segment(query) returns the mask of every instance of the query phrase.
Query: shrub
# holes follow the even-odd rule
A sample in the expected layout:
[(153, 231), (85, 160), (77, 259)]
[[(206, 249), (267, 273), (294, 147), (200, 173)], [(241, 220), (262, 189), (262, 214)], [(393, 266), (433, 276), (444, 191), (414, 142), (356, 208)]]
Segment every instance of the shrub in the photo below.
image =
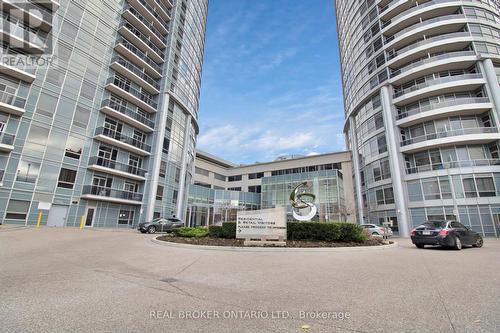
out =
[(206, 228), (202, 227), (190, 228), (192, 227), (180, 227), (182, 228), (174, 229), (173, 231), (176, 236), (190, 238), (195, 238), (204, 237), (208, 235), (210, 231)]
[(208, 236), (214, 238), (224, 238), (223, 235), (223, 227), (221, 226), (210, 225), (208, 229), (209, 231)]
[(362, 228), (356, 224), (333, 222), (287, 222), (287, 239), (292, 240), (302, 240), (325, 241), (331, 242), (335, 241), (346, 242), (361, 242), (366, 241), (367, 237)]
[(228, 239), (235, 239), (236, 237), (236, 222), (224, 222), (222, 225), (222, 237)]

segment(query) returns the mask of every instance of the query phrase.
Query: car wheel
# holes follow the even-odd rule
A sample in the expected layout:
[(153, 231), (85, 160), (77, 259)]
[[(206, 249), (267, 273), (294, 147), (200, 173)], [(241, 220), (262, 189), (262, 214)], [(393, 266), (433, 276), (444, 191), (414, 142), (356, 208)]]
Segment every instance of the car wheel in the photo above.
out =
[(154, 234), (156, 231), (156, 227), (154, 226), (150, 226), (151, 227), (148, 227), (147, 231), (149, 232), (147, 233)]
[(456, 250), (460, 250), (462, 249), (462, 245), (461, 241), (459, 237), (455, 237), (455, 242), (454, 249)]
[(415, 244), (417, 248), (422, 249), (426, 246), (422, 244)]
[(144, 234), (145, 233), (147, 232), (142, 230), (140, 232)]
[(475, 243), (474, 242), (473, 247), (480, 248), (483, 246), (483, 238), (480, 236), (478, 236)]

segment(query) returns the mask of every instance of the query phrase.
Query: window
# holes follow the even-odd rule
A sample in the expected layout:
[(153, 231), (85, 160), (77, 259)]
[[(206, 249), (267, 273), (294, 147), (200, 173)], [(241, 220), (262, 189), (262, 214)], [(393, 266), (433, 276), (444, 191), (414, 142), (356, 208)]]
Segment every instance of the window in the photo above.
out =
[(172, 203), (175, 204), (177, 203), (178, 197), (178, 191), (176, 190), (173, 191)]
[(235, 176), (229, 176), (228, 179), (229, 182), (241, 181), (242, 179), (242, 175), (237, 175)]
[(73, 125), (78, 126), (76, 127), (86, 128), (88, 124), (90, 116), (91, 111), (90, 110), (79, 105), (76, 108), (74, 117), (73, 121)]
[(214, 178), (222, 181), (226, 181), (226, 177), (223, 175), (216, 173), (214, 173)]
[(437, 179), (427, 179), (429, 180), (424, 180), (422, 181), (422, 185), (424, 193), (425, 200), (441, 199), (440, 198), (440, 192), (439, 185)]
[(21, 182), (34, 183), (36, 182), (37, 177), (39, 173), (40, 165), (40, 163), (21, 160), (19, 163), (18, 167), (16, 180)]
[(256, 185), (258, 186), (249, 186), (248, 188), (248, 192), (255, 193), (261, 193), (261, 185)]
[(466, 178), (461, 181), (463, 181), (463, 185), (466, 197), (468, 198), (473, 197), (477, 197), (477, 192), (474, 180), (473, 178)]
[(96, 85), (92, 83), (85, 81), (83, 81), (80, 94), (81, 97), (84, 97), (90, 100), (93, 100), (95, 95), (96, 89)]
[(66, 144), (65, 155), (67, 157), (75, 159), (79, 159), (82, 153), (84, 142), (84, 141), (75, 137), (71, 136), (69, 136)]
[(10, 219), (25, 220), (27, 216), (28, 210), (29, 212), (30, 202), (28, 201), (14, 200), (10, 200), (7, 209), (5, 218)]
[(55, 111), (58, 100), (58, 98), (54, 96), (43, 93), (41, 93), (40, 96), (39, 100), (37, 104), (37, 108), (36, 113), (42, 114), (44, 115), (52, 118)]
[(153, 220), (154, 219), (160, 218), (161, 214), (160, 212), (154, 212), (153, 216)]
[(160, 185), (157, 186), (156, 195), (156, 200), (160, 200), (160, 202), (163, 198), (163, 195), (164, 187)]
[(124, 191), (132, 193), (137, 193), (139, 187), (137, 183), (133, 182), (126, 181), (124, 184)]
[(486, 177), (482, 178), (476, 178), (477, 189), (480, 197), (491, 197), (496, 195), (495, 190), (495, 188), (493, 178), (489, 177)]
[(229, 190), (227, 191), (241, 191), (241, 187), (231, 187), (227, 189)]
[(168, 154), (169, 150), (170, 140), (166, 138), (164, 138), (163, 141), (163, 145), (162, 149), (163, 153)]
[(209, 176), (209, 171), (198, 167), (195, 167), (195, 173), (201, 175), (205, 176)]
[(134, 211), (128, 210), (120, 210), (118, 220), (118, 224), (121, 225), (131, 225), (133, 224), (134, 216)]
[(166, 172), (167, 166), (166, 162), (162, 161), (160, 163), (159, 176), (164, 178), (166, 176)]
[(33, 150), (42, 152), (45, 150), (49, 134), (49, 129), (34, 125), (32, 125), (29, 132), (27, 139), (26, 138), (25, 148)]
[(248, 178), (251, 179), (259, 179), (264, 177), (264, 173), (262, 172), (258, 172), (260, 173), (252, 173), (248, 175)]
[(76, 175), (77, 174), (76, 170), (72, 170), (64, 168), (61, 168), (58, 180), (58, 187), (73, 189), (75, 183)]

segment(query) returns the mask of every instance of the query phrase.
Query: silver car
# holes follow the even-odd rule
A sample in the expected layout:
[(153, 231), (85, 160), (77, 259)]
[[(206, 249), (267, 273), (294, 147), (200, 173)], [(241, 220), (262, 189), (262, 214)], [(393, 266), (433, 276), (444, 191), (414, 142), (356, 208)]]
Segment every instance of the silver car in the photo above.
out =
[(393, 232), (391, 228), (389, 226), (388, 229), (387, 235), (385, 234), (385, 230), (383, 226), (372, 224), (361, 224), (360, 226), (364, 229), (366, 230), (369, 235), (378, 236), (386, 236), (391, 237), (393, 236)]

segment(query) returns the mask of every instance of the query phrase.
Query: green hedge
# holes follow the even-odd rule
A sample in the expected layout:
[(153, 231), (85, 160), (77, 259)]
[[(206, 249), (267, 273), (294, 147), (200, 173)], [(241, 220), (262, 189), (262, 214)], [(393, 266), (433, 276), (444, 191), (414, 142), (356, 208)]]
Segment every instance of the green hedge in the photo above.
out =
[(180, 237), (195, 238), (204, 237), (208, 235), (209, 235), (209, 231), (207, 228), (201, 227), (192, 228), (188, 227), (180, 227), (182, 228), (174, 229), (173, 231), (175, 235)]
[(358, 225), (350, 223), (330, 222), (287, 222), (287, 239), (292, 240), (307, 240), (326, 241), (331, 242), (335, 241), (346, 242), (362, 242), (367, 239), (367, 235), (364, 233), (362, 228)]
[[(366, 240), (367, 236), (361, 227), (355, 224), (350, 223), (330, 222), (287, 222), (287, 239), (292, 240), (302, 240), (325, 241), (331, 242), (335, 241), (339, 242), (362, 242)], [(222, 226), (209, 226), (209, 236), (216, 238), (236, 238), (236, 222), (224, 222)]]

